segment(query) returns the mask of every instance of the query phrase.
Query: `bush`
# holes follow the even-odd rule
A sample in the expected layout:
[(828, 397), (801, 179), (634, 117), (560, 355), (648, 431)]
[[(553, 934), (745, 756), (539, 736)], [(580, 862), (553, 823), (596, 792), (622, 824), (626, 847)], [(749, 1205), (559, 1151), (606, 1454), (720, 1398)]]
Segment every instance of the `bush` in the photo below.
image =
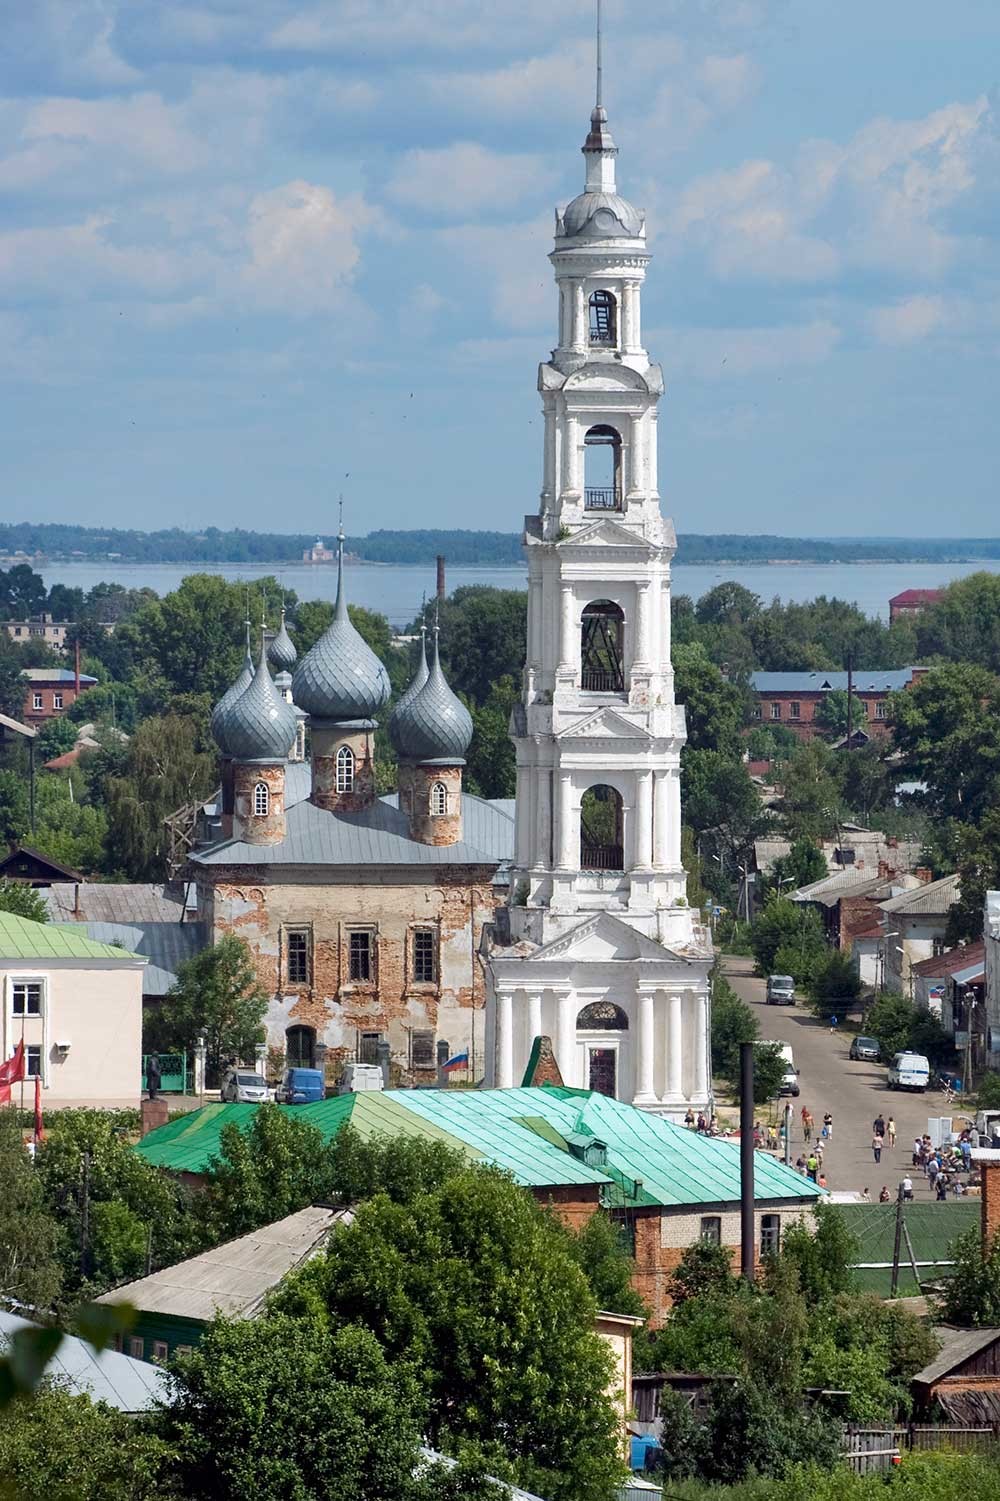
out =
[(752, 925), (751, 940), (758, 973), (765, 976), (771, 973), (789, 973), (799, 982), (807, 980), (827, 947), (819, 917), (812, 907), (778, 898), (769, 902)]
[(977, 1110), (1000, 1109), (1000, 1072), (988, 1071), (981, 1080), (975, 1103)]
[(818, 1014), (822, 1016), (836, 1015), (843, 1016), (855, 1006), (861, 991), (861, 982), (850, 955), (841, 950), (832, 950), (827, 953), (817, 965), (809, 982), (809, 993)]

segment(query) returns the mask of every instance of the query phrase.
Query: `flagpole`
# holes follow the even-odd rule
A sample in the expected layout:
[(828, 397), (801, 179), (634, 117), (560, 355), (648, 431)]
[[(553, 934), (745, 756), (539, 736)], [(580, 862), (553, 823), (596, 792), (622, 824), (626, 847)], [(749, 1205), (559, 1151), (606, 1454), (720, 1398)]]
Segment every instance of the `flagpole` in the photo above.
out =
[(20, 1108), (23, 1127), (24, 1099), (24, 1088), (26, 1068), (25, 1055), (25, 1029), (27, 1005), (27, 990), (25, 990), (24, 1000), (22, 1005), (21, 1032), (22, 1065), (20, 1083)]

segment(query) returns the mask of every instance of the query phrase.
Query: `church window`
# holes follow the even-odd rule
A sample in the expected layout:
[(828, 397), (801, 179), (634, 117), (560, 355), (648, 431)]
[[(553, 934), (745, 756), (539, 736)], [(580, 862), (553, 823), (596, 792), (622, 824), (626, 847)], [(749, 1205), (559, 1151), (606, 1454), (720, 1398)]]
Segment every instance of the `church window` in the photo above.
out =
[(355, 759), (353, 751), (347, 746), (341, 746), (337, 753), (336, 762), (336, 789), (338, 793), (348, 793), (354, 791), (355, 771)]
[(615, 788), (602, 784), (590, 788), (584, 793), (581, 804), (580, 845), (580, 867), (584, 870), (620, 871), (624, 869), (623, 820), (622, 798)]
[(286, 973), (288, 982), (292, 984), (308, 984), (310, 973), (310, 932), (306, 929), (289, 930), (286, 935)]
[(585, 507), (592, 510), (620, 510), (622, 502), (622, 442), (620, 434), (611, 426), (600, 424), (589, 429), (584, 437)]
[(602, 289), (594, 292), (589, 299), (589, 328), (591, 344), (612, 345), (617, 344), (617, 312), (616, 301), (612, 293)]
[(624, 616), (620, 607), (610, 600), (599, 600), (590, 603), (583, 609), (581, 631), (581, 687), (584, 692), (623, 693), (625, 688), (623, 658), (624, 632)]
[(315, 1064), (315, 1054), (316, 1034), (313, 1028), (302, 1025), (298, 1025), (286, 1029), (286, 1065), (291, 1068), (313, 1068)]
[(354, 930), (349, 933), (349, 978), (353, 981), (370, 981), (373, 977), (373, 966), (374, 948), (373, 935), (370, 930)]
[(613, 1048), (591, 1048), (588, 1052), (588, 1084), (591, 1091), (613, 1098), (617, 1095), (617, 1050)]
[(260, 781), (255, 784), (253, 792), (253, 812), (255, 816), (267, 816), (270, 808), (270, 793), (267, 783)]
[(443, 782), (437, 782), (432, 785), (430, 793), (430, 811), (432, 816), (441, 816), (447, 813), (447, 788)]
[(628, 1029), (628, 1019), (626, 1013), (620, 1007), (609, 1001), (591, 1002), (581, 1009), (577, 1017), (576, 1025), (578, 1030), (598, 1030), (623, 1031)]
[(437, 962), (435, 933), (433, 929), (415, 929), (412, 936), (412, 957), (413, 979), (415, 983), (435, 983), (437, 976)]

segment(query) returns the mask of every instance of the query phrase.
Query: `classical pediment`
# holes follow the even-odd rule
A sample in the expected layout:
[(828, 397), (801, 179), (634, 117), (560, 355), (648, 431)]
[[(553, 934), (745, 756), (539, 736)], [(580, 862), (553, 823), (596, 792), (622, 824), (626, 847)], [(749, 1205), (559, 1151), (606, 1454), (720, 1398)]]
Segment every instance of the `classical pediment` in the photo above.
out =
[(573, 551), (577, 549), (626, 548), (648, 555), (658, 550), (642, 536), (609, 517), (604, 517), (572, 533), (559, 544), (562, 551)]
[(532, 961), (555, 959), (572, 962), (632, 962), (646, 960), (660, 963), (683, 958), (661, 944), (641, 933), (614, 915), (604, 912), (594, 914), (532, 955)]
[(653, 737), (645, 727), (634, 722), (613, 708), (604, 706), (560, 731), (555, 738), (564, 741), (601, 739), (615, 741), (637, 741), (648, 743)]
[(640, 391), (648, 394), (647, 381), (640, 373), (625, 365), (603, 361), (593, 361), (573, 372), (566, 380), (563, 389), (567, 391)]

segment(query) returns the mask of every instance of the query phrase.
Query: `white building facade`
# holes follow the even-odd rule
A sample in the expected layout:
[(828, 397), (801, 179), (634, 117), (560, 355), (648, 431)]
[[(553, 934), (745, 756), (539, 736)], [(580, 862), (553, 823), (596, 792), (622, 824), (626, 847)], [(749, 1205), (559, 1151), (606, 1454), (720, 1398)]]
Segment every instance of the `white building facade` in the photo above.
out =
[(686, 877), (681, 861), (680, 751), (685, 739), (684, 710), (674, 702), (670, 647), (670, 567), (675, 548), (674, 527), (661, 516), (657, 480), (657, 409), (664, 382), (642, 344), (641, 293), (648, 260), (644, 216), (616, 192), (614, 145), (599, 103), (585, 144), (586, 188), (557, 218), (553, 263), (558, 294), (558, 346), (538, 372), (545, 427), (541, 507), (524, 527), (529, 577), (527, 652), (522, 699), (511, 721), (517, 753), (516, 843), (510, 902), (486, 944), (488, 1082), (503, 1088), (521, 1082), (537, 1035), (549, 1036), (565, 1083), (595, 1089), (671, 1117), (707, 1107), (710, 1097), (709, 939), (686, 903)]

